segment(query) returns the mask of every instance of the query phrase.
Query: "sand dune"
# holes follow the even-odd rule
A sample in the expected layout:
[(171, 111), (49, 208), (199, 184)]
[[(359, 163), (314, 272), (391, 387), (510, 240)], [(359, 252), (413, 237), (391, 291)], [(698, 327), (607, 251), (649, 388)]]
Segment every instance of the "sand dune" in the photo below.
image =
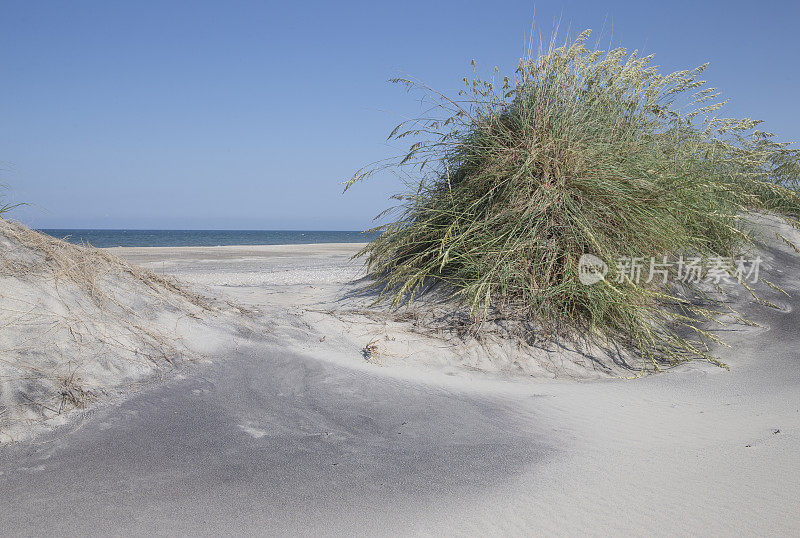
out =
[[(795, 298), (768, 287), (760, 293), (780, 308), (763, 307), (746, 294), (734, 296), (731, 304), (761, 326), (736, 326), (719, 334), (732, 347), (717, 350), (731, 371), (705, 363), (689, 363), (661, 374), (626, 381), (618, 376), (631, 372), (608, 364), (579, 364), (580, 356), (559, 350), (523, 356), (505, 347), (452, 348), (413, 328), (414, 319), (394, 320), (354, 312), (359, 300), (350, 295), (361, 268), (350, 259), (354, 245), (174, 249), (113, 249), (116, 253), (155, 272), (172, 274), (201, 294), (249, 307), (262, 331), (232, 349), (208, 351), (211, 363), (197, 365), (171, 381), (134, 393), (122, 405), (94, 407), (76, 432), (64, 435), (74, 423), (38, 437), (37, 444), (19, 443), (0, 448), (0, 527), (10, 533), (258, 534), (371, 535), (424, 534), (688, 535), (797, 534), (800, 524), (796, 501), (800, 493), (800, 385), (797, 299), (800, 295), (800, 256), (774, 234), (800, 240), (800, 234), (770, 218), (760, 221), (764, 275)], [(363, 346), (377, 339), (381, 353), (365, 357)]]
[(179, 366), (220, 348), (236, 325), (231, 325), (233, 309), (221, 302), (206, 298), (188, 290), (175, 281), (129, 264), (98, 249), (77, 247), (32, 231), (21, 225), (0, 219), (0, 443), (21, 440), (41, 428), (64, 422), (72, 410), (115, 399), (139, 384), (172, 374)]

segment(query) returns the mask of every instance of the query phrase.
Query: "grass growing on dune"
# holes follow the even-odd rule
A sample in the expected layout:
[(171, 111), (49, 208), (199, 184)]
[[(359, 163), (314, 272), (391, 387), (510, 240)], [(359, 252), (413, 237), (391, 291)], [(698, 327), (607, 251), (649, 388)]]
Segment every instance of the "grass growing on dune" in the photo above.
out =
[(13, 209), (24, 204), (9, 204), (4, 202), (3, 190), (6, 188), (4, 185), (0, 185), (0, 218), (3, 218), (3, 215), (7, 213)]
[[(621, 342), (655, 367), (698, 357), (715, 361), (707, 345), (716, 338), (698, 327), (696, 320), (716, 318), (719, 313), (691, 302), (679, 285), (617, 278), (615, 259), (691, 255), (705, 258), (734, 256), (750, 242), (742, 216), (750, 211), (777, 211), (796, 226), (799, 204), (797, 188), (800, 174), (798, 152), (759, 129), (759, 120), (719, 118), (720, 93), (700, 79), (706, 65), (662, 76), (647, 57), (621, 49), (601, 51), (588, 48), (589, 30), (572, 43), (550, 49), (537, 58), (523, 58), (513, 77), (496, 80), (464, 79), (465, 88), (452, 98), (405, 77), (392, 81), (422, 91), (433, 106), (431, 115), (400, 124), (389, 138), (415, 140), (405, 155), (362, 168), (346, 184), (346, 189), (383, 168), (400, 169), (410, 180), (393, 211), (395, 221), (375, 229), (382, 233), (364, 249), (370, 277), (395, 306), (412, 300), (435, 283), (480, 318), (490, 316), (538, 322), (545, 332), (557, 334), (588, 334), (599, 341)], [(589, 252), (610, 265), (607, 277), (594, 285), (582, 285), (578, 277), (578, 260)]]

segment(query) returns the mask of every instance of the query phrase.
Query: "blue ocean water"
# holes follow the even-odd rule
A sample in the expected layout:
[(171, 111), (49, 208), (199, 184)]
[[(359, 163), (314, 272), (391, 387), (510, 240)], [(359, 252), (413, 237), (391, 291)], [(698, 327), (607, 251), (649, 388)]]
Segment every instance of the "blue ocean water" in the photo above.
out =
[(279, 230), (124, 230), (102, 229), (40, 229), (43, 233), (78, 244), (88, 243), (96, 247), (143, 247), (253, 245), (297, 244), (351, 242), (364, 242), (369, 239), (360, 231), (301, 231)]

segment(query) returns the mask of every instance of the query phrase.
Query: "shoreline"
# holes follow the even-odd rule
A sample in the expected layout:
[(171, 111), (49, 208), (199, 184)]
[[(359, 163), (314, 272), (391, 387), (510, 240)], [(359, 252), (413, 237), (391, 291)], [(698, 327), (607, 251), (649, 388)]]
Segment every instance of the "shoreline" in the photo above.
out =
[(175, 247), (152, 246), (142, 247), (105, 247), (101, 249), (129, 260), (133, 263), (146, 263), (150, 261), (167, 261), (197, 259), (231, 259), (244, 256), (266, 257), (297, 256), (311, 255), (316, 256), (354, 254), (368, 243), (308, 243), (306, 244), (260, 245), (231, 245), (209, 246)]

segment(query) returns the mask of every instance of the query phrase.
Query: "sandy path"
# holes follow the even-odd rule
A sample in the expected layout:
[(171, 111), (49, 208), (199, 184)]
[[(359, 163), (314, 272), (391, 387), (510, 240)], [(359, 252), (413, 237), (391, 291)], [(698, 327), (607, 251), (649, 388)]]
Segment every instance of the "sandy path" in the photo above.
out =
[[(767, 325), (724, 334), (733, 349), (723, 352), (731, 372), (698, 363), (639, 380), (547, 381), (464, 372), (458, 375), (374, 364), (325, 353), (303, 326), (292, 321), (291, 309), (324, 301), (358, 271), (348, 260), (353, 246), (337, 245), (318, 252), (311, 246), (240, 248), (226, 255), (197, 248), (174, 255), (142, 249), (126, 249), (121, 254), (149, 267), (175, 273), (197, 285), (265, 311), (273, 332), (253, 345), (188, 371), (184, 378), (134, 394), (124, 405), (94, 410), (76, 433), (42, 445), (15, 444), (0, 451), (0, 528), (6, 533), (102, 533), (401, 534), (721, 535), (764, 534), (794, 535), (800, 528), (800, 383), (798, 331), (800, 314), (789, 301), (782, 312), (741, 304), (754, 320)], [(771, 262), (784, 270), (773, 278), (784, 288), (800, 297), (797, 257), (775, 248)]]

